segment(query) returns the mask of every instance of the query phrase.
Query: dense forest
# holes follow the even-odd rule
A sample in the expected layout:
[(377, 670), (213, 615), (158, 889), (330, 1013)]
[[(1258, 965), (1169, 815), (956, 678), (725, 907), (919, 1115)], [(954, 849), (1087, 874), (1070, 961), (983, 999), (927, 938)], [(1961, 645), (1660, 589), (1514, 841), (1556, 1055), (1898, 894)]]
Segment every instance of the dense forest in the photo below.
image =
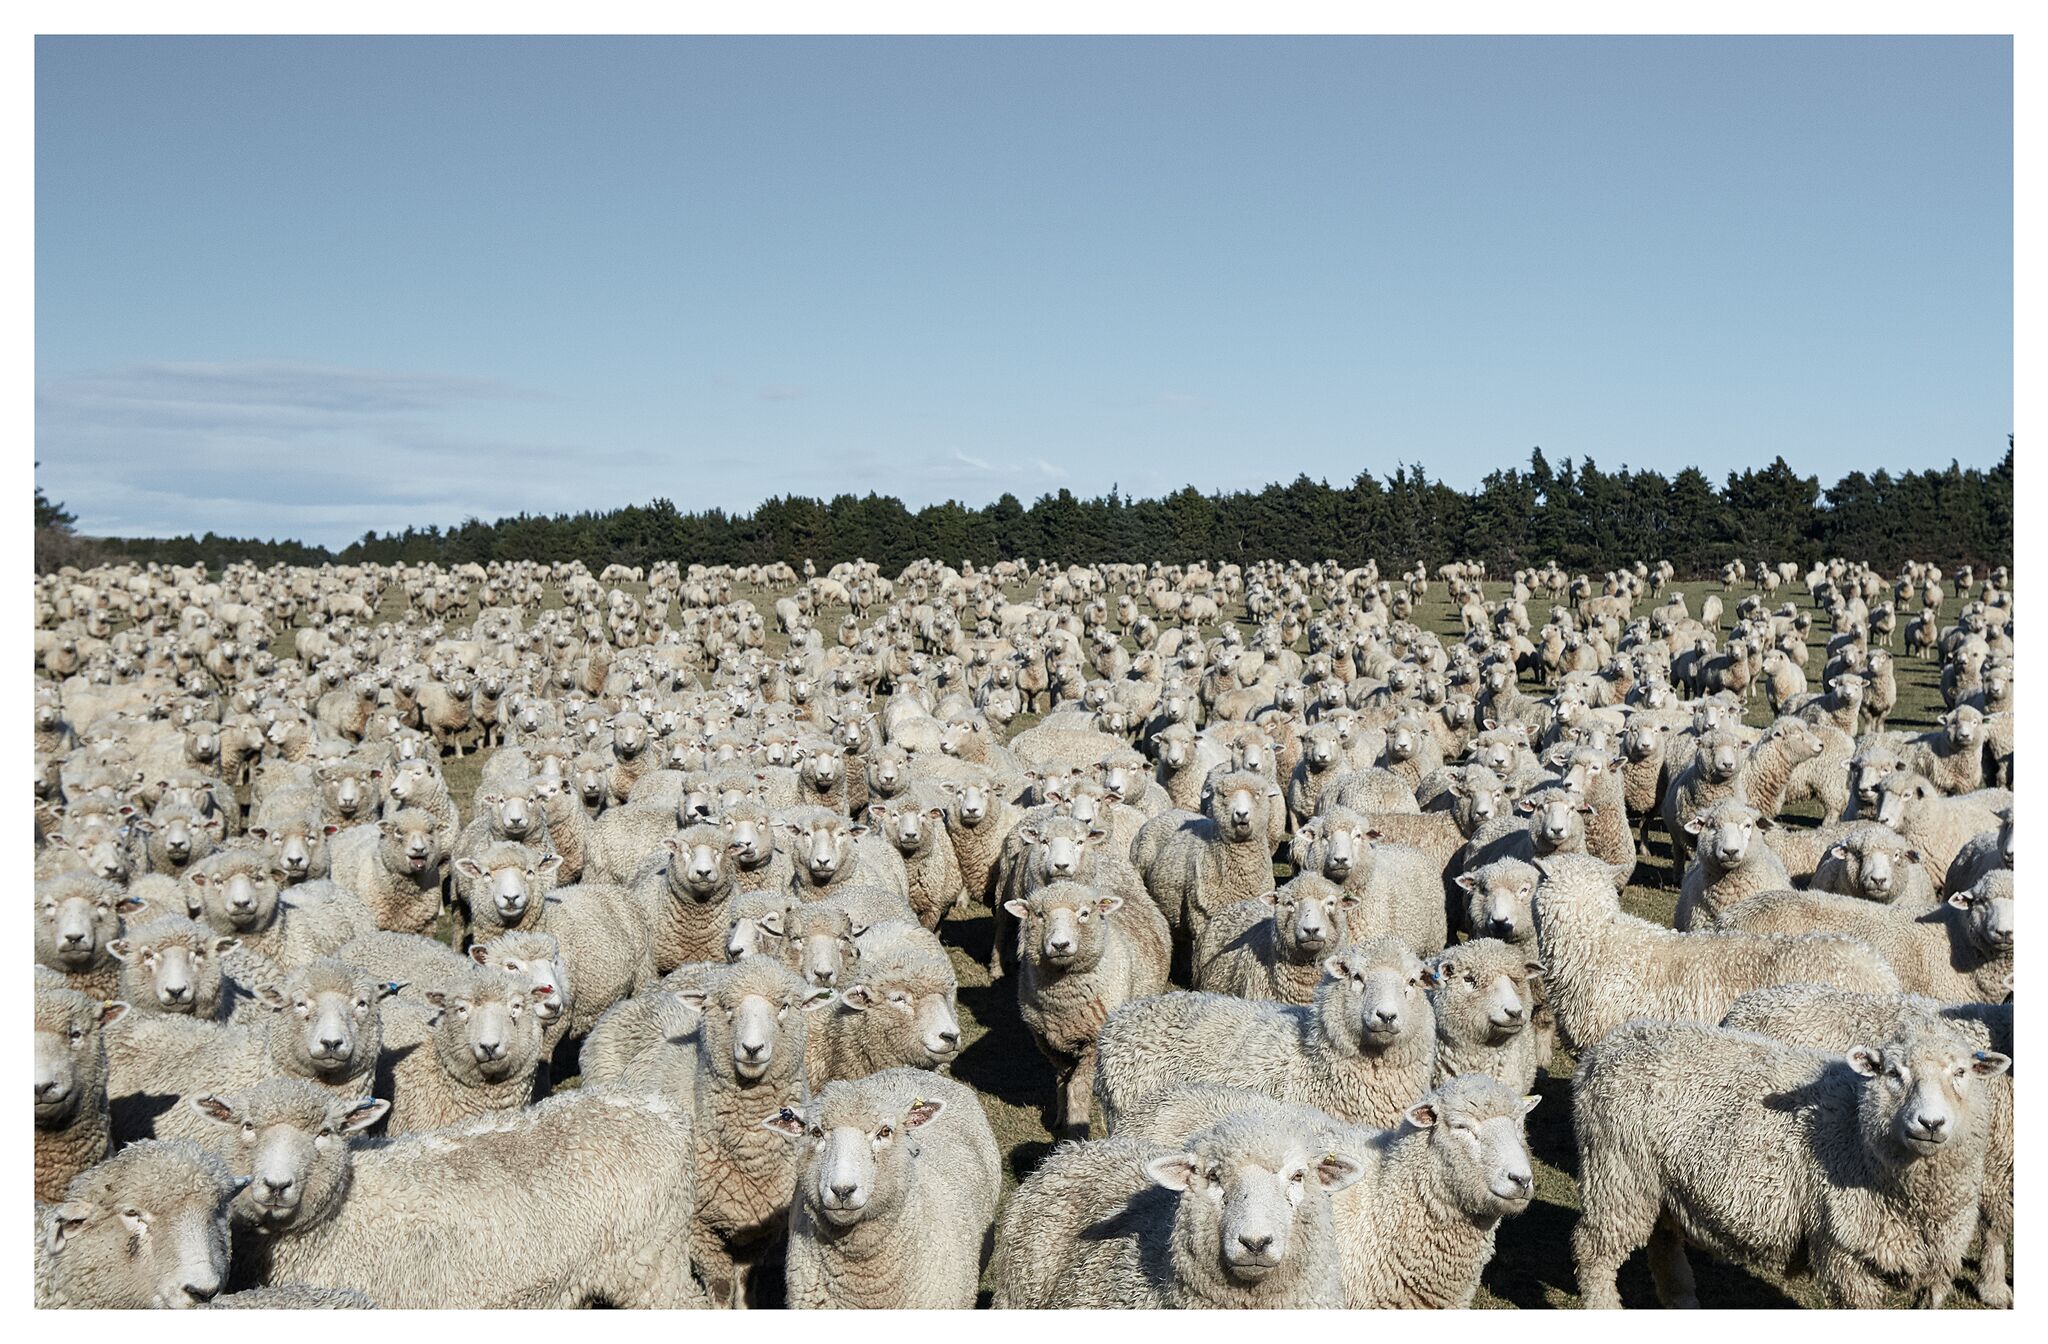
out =
[(1077, 498), (1065, 488), (1025, 505), (1012, 494), (975, 509), (951, 501), (913, 511), (893, 496), (773, 497), (746, 514), (683, 512), (669, 497), (601, 513), (528, 515), (366, 536), (337, 553), (295, 542), (228, 538), (100, 539), (76, 536), (70, 515), (37, 492), (37, 569), (104, 559), (182, 563), (460, 562), (504, 559), (642, 564), (665, 558), (713, 564), (868, 558), (892, 573), (922, 555), (953, 561), (1047, 556), (1069, 562), (1299, 559), (1378, 560), (1383, 567), (1479, 556), (1497, 573), (1552, 560), (1577, 572), (1666, 557), (1686, 576), (1712, 575), (1730, 558), (1810, 561), (1839, 554), (1892, 569), (1908, 558), (1951, 565), (2011, 563), (2013, 543), (2013, 455), (2010, 441), (2004, 459), (1992, 469), (1851, 472), (1826, 489), (1777, 458), (1766, 468), (1729, 472), (1719, 489), (1698, 466), (1669, 478), (1655, 471), (1602, 471), (1592, 460), (1553, 467), (1538, 448), (1526, 468), (1492, 472), (1469, 494), (1429, 479), (1418, 464), (1336, 485), (1301, 477), (1254, 492), (1203, 494), (1190, 486), (1159, 499)]

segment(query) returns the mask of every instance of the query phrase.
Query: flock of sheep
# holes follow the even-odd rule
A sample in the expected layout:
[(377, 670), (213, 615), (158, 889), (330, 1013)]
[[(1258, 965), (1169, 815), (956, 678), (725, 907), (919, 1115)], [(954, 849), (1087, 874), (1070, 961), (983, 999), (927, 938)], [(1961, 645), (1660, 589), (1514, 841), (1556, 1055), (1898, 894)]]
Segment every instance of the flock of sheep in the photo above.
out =
[[(1553, 566), (1492, 578), (1471, 561), (1393, 576), (1329, 563), (956, 567), (921, 560), (891, 579), (869, 564), (589, 571), (579, 564), (68, 569), (36, 580), (36, 1293), (41, 1306), (972, 1307), (986, 1284), (995, 1307), (1467, 1307), (1508, 1221), (1538, 1193), (1526, 1128), (1539, 1073), (1566, 1073), (1583, 1209), (1571, 1238), (1584, 1303), (1614, 1307), (1622, 1261), (1645, 1246), (1659, 1300), (1696, 1303), (1688, 1247), (1773, 1275), (1804, 1267), (1833, 1306), (1941, 1305), (1976, 1246), (1975, 1297), (2006, 1306), (2012, 1215), (2012, 604), (2007, 572), (1733, 565), (1695, 613), (1663, 564), (1576, 578)], [(989, 963), (1054, 1077), (1040, 1103), (1059, 1144), (1010, 1191), (982, 1095), (955, 1076), (962, 929), (993, 917)], [(1665, 833), (1683, 880), (1671, 925), (1637, 917), (1621, 901), (1653, 829)], [(1940, 727), (1892, 730), (1898, 612), (1909, 656), (1940, 661)], [(1417, 623), (1432, 584), (1450, 596), (1462, 638)]]

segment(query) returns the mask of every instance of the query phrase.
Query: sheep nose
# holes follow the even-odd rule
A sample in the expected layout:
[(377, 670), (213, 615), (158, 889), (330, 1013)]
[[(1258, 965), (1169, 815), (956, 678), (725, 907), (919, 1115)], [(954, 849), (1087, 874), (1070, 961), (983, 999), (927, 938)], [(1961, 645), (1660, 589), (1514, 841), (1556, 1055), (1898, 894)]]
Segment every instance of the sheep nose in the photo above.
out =
[(835, 1182), (830, 1185), (830, 1189), (833, 1195), (842, 1202), (849, 1201), (859, 1190), (858, 1183), (853, 1182), (843, 1183)]
[(1517, 1171), (1505, 1173), (1506, 1178), (1513, 1187), (1518, 1191), (1525, 1194), (1533, 1189), (1533, 1176), (1526, 1172)]
[(501, 1057), (504, 1052), (504, 1045), (498, 1041), (483, 1040), (477, 1043), (477, 1051), (480, 1058), (486, 1061), (493, 1061)]
[(1260, 1255), (1266, 1252), (1275, 1239), (1271, 1234), (1254, 1235), (1250, 1234), (1240, 1234), (1237, 1239), (1240, 1245), (1248, 1252), (1255, 1255)]
[(339, 1054), (345, 1045), (345, 1041), (341, 1038), (321, 1037), (320, 1044), (325, 1052), (331, 1055)]
[(1935, 1115), (1921, 1115), (1916, 1117), (1916, 1125), (1930, 1137), (1938, 1137), (1946, 1126), (1947, 1122), (1946, 1117)]
[(759, 1060), (765, 1048), (765, 1043), (742, 1042), (738, 1044), (742, 1055), (749, 1061)]
[(1502, 941), (1511, 941), (1514, 933), (1514, 925), (1512, 920), (1495, 918), (1488, 920), (1485, 929), (1486, 936), (1496, 938)]
[(273, 1196), (281, 1195), (290, 1191), (295, 1182), (290, 1176), (281, 1180), (267, 1176), (261, 1179), (265, 1190)]
[(63, 936), (64, 946), (73, 947), (81, 945), (85, 940), (85, 934), (78, 932), (66, 932)]
[(220, 1284), (218, 1280), (208, 1282), (183, 1284), (181, 1288), (183, 1293), (194, 1302), (204, 1302), (212, 1300), (220, 1292)]
[(189, 987), (182, 985), (169, 985), (164, 988), (164, 997), (171, 1002), (182, 1002), (191, 995)]
[(948, 1028), (937, 1033), (938, 1038), (944, 1048), (949, 1049), (957, 1047), (960, 1037), (957, 1029)]
[(1391, 1026), (1397, 1023), (1399, 1019), (1399, 1014), (1397, 1010), (1381, 1008), (1375, 1010), (1373, 1015), (1376, 1021), (1385, 1026)]
[(1056, 939), (1048, 941), (1048, 950), (1055, 955), (1064, 955), (1070, 953), (1073, 949), (1073, 943), (1071, 939)]
[(1509, 1021), (1521, 1021), (1524, 1015), (1523, 1009), (1519, 1004), (1502, 1009), (1502, 1016)]
[(35, 1085), (35, 1096), (38, 1101), (58, 1099), (67, 1094), (60, 1089), (60, 1083), (55, 1080), (38, 1080)]

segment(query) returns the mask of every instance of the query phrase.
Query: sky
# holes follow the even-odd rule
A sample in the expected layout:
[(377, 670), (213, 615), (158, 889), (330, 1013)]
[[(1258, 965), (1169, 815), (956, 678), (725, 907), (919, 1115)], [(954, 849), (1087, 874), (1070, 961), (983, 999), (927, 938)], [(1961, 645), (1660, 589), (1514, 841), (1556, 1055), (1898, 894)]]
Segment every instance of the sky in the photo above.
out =
[(743, 510), (774, 494), (894, 493), (914, 507), (941, 500), (1253, 488), (1300, 474), (1338, 482), (1412, 461), (1459, 489), (1530, 455), (1712, 475), (1782, 456), (1826, 484), (1850, 470), (1996, 463), (2012, 425), (2012, 48), (2009, 39), (92, 39), (39, 39), (36, 57), (36, 480), (93, 534), (289, 536), (339, 546), (371, 530), (647, 502)]

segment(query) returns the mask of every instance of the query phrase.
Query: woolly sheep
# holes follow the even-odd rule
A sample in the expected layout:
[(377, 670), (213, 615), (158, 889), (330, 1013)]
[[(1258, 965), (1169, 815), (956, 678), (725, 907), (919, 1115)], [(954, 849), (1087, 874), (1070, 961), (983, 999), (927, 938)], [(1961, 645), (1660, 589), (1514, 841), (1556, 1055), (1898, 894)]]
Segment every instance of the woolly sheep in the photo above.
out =
[(2008, 1069), (2006, 1055), (1977, 1050), (1953, 1031), (1914, 1027), (1876, 1046), (1859, 1045), (1844, 1060), (1758, 1036), (1693, 1022), (1636, 1020), (1623, 1025), (1586, 1053), (1572, 1081), (1583, 1212), (1572, 1237), (1580, 1292), (1588, 1307), (1619, 1307), (1616, 1274), (1623, 1259), (1647, 1241), (1659, 1299), (1669, 1305), (1697, 1305), (1686, 1244), (1774, 1273), (1803, 1260), (1832, 1307), (1879, 1307), (1892, 1283), (1909, 1289), (1916, 1304), (1938, 1306), (1945, 1298), (1976, 1226), (1990, 1126), (1983, 1081)]
[[(1806, 1048), (1845, 1053), (1867, 1039), (1890, 1039), (1912, 1018), (1937, 1017), (1967, 1035), (1980, 1048), (2012, 1054), (2012, 1005), (1946, 1004), (1922, 996), (1858, 994), (1815, 985), (1789, 985), (1747, 994), (1733, 1006), (1721, 1026), (1756, 1033)], [(2013, 1230), (2014, 1134), (2012, 1112), (2012, 1077), (2010, 1071), (1983, 1080), (1992, 1098), (1991, 1131), (1980, 1216), (1984, 1236), (1978, 1278), (1978, 1295), (1988, 1306), (2010, 1306), (2012, 1289), (2006, 1278), (2007, 1253)]]
[(1679, 933), (1623, 912), (1606, 866), (1590, 856), (1561, 855), (1537, 862), (1543, 878), (1535, 893), (1534, 909), (1546, 994), (1566, 1043), (1579, 1050), (1592, 1045), (1630, 1016), (1717, 1022), (1740, 994), (1771, 984), (1813, 980), (1873, 992), (1895, 991), (1898, 979), (1876, 950), (1859, 941), (1830, 933), (1794, 936), (1730, 931)]
[(1938, 902), (1934, 887), (1919, 852), (1901, 835), (1877, 823), (1850, 823), (1853, 829), (1826, 849), (1807, 883), (1811, 890), (1850, 896), (1907, 909), (1925, 910)]
[(1976, 835), (1999, 826), (1999, 811), (2012, 805), (2012, 795), (2006, 790), (1984, 790), (1952, 797), (1942, 795), (1927, 778), (1900, 768), (1884, 778), (1879, 787), (1875, 820), (1903, 835), (1919, 851), (1933, 881), (1942, 882), (1957, 855)]
[(996, 1308), (1144, 1307), (1333, 1308), (1344, 1304), (1345, 1292), (1331, 1197), (1360, 1178), (1357, 1158), (1322, 1147), (1315, 1132), (1253, 1111), (1229, 1117), (1173, 1147), (1129, 1138), (1063, 1145), (1035, 1169), (1011, 1198), (998, 1230), (994, 1298)]
[(1055, 1099), (1048, 1111), (1048, 1127), (1072, 1136), (1086, 1136), (1095, 1070), (1096, 1036), (1108, 1015), (1127, 1002), (1165, 990), (1171, 949), (1165, 922), (1149, 905), (1134, 902), (1126, 915), (1123, 897), (1074, 882), (1059, 882), (1040, 888), (1025, 899), (1007, 903), (1018, 923), (1018, 1001), (1020, 1017), (1055, 1071)]
[(1332, 807), (1297, 831), (1294, 849), (1298, 869), (1325, 877), (1359, 898), (1349, 920), (1352, 940), (1361, 941), (1384, 934), (1396, 936), (1421, 957), (1442, 949), (1447, 939), (1447, 916), (1441, 865), (1423, 850), (1379, 839), (1377, 826), (1343, 807)]
[(444, 852), (440, 824), (430, 812), (408, 807), (374, 823), (349, 828), (334, 839), (329, 848), (334, 883), (352, 894), (368, 908), (380, 929), (423, 934), (431, 932), (443, 909), (440, 888)]
[(107, 1089), (108, 1066), (102, 1031), (130, 1009), (124, 1000), (96, 1000), (69, 987), (61, 977), (38, 966), (34, 986), (35, 1141), (34, 1146), (35, 1198), (44, 1201), (58, 1201), (74, 1177), (107, 1156), (111, 1142)]
[(1311, 1006), (1254, 1002), (1208, 993), (1175, 992), (1135, 1001), (1112, 1013), (1099, 1033), (1096, 1096), (1112, 1133), (1122, 1112), (1173, 1083), (1207, 1081), (1243, 1086), (1283, 1099), (1307, 1102), (1351, 1123), (1385, 1127), (1429, 1087), (1434, 1068), (1435, 1021), (1427, 995), (1430, 973), (1409, 947), (1395, 939), (1383, 937), (1340, 950), (1324, 962), (1326, 975)]
[(869, 810), (870, 821), (902, 857), (906, 867), (909, 903), (923, 927), (934, 930), (959, 901), (965, 888), (945, 822), (944, 795), (927, 786), (914, 788), (899, 800), (871, 802)]
[(863, 937), (858, 980), (843, 987), (829, 1009), (820, 1010), (810, 1029), (808, 1073), (813, 1087), (832, 1080), (856, 1078), (900, 1064), (935, 1070), (953, 1062), (963, 1042), (957, 1012), (957, 978), (945, 950), (936, 937), (914, 922), (877, 925)]
[(1883, 955), (1897, 976), (1901, 989), (1950, 1001), (1995, 1001), (2005, 995), (2013, 964), (2013, 912), (2011, 871), (1998, 869), (1969, 891), (1956, 893), (1930, 909), (1878, 905), (1870, 901), (1818, 892), (1770, 892), (1745, 901), (1722, 914), (1721, 927), (1773, 933), (1839, 932), (1864, 941)]
[(77, 871), (36, 882), (35, 962), (63, 976), (72, 987), (98, 999), (115, 998), (118, 994), (121, 966), (108, 949), (121, 930), (121, 914), (138, 910), (140, 903), (127, 896), (118, 884)]
[(1673, 924), (1678, 931), (1717, 927), (1722, 913), (1754, 894), (1790, 888), (1790, 877), (1776, 855), (1763, 841), (1761, 834), (1773, 828), (1770, 819), (1739, 798), (1727, 799), (1687, 820), (1684, 829), (1698, 840), (1693, 859), (1684, 872)]
[(968, 1309), (974, 1305), (1001, 1186), (1001, 1162), (997, 1143), (974, 1089), (922, 1070), (901, 1068), (827, 1085), (800, 1113), (790, 1107), (761, 1123), (798, 1144), (798, 1173), (789, 1222), (786, 1286), (790, 1308)]
[(576, 991), (570, 1012), (568, 1034), (577, 1039), (587, 1034), (599, 1016), (615, 1002), (654, 983), (657, 978), (647, 916), (626, 888), (608, 884), (578, 884), (556, 890), (545, 898), (538, 923), (527, 928), (554, 936)]
[(2000, 822), (1997, 828), (1981, 832), (1962, 847), (1952, 861), (1942, 884), (1942, 891), (1967, 890), (1992, 871), (2013, 868), (2013, 844), (2014, 832), (2013, 809), (2009, 806), (1999, 811)]
[(1533, 864), (1515, 858), (1504, 858), (1459, 874), (1454, 880), (1455, 886), (1465, 894), (1462, 927), (1471, 936), (1494, 938), (1534, 952), (1537, 946), (1533, 909), (1534, 893), (1542, 875)]
[(1537, 1070), (1549, 1063), (1549, 1050), (1535, 1024), (1539, 1000), (1535, 989), (1543, 967), (1518, 946), (1483, 937), (1446, 949), (1429, 964), (1435, 984), (1429, 993), (1436, 1024), (1436, 1060), (1434, 1082), (1475, 1073), (1492, 1077), (1519, 1095), (1533, 1087)]
[(204, 1098), (210, 1142), (260, 1178), (236, 1202), (236, 1216), (257, 1231), (236, 1263), (237, 1281), (357, 1290), (386, 1307), (491, 1309), (590, 1306), (676, 1308), (705, 1306), (703, 1291), (691, 1276), (686, 1239), (675, 1234), (694, 1217), (696, 1179), (692, 1117), (664, 1099), (589, 1088), (445, 1129), (368, 1143), (347, 1141), (383, 1113), (384, 1101), (344, 1097), (289, 1082), (217, 1093)]
[(1248, 998), (1300, 1004), (1312, 1003), (1328, 953), (1354, 940), (1352, 919), (1362, 897), (1316, 873), (1305, 871), (1272, 892), (1227, 906), (1209, 922), (1194, 956), (1194, 985), (1196, 989)]
[(109, 952), (121, 963), (120, 997), (142, 1013), (186, 1014), (207, 1022), (227, 1019), (238, 989), (223, 976), (223, 958), (239, 946), (238, 938), (219, 935), (209, 928), (184, 917), (166, 916), (131, 929), (108, 945)]
[(1156, 908), (1165, 917), (1178, 947), (1193, 948), (1211, 914), (1233, 902), (1262, 894), (1274, 886), (1268, 829), (1273, 809), (1282, 804), (1277, 787), (1257, 772), (1235, 771), (1221, 775), (1205, 801), (1205, 814), (1193, 818), (1174, 810), (1147, 822), (1133, 845), (1132, 859)]
[(730, 902), (737, 889), (731, 841), (722, 826), (702, 823), (679, 830), (661, 840), (631, 882), (629, 891), (648, 927), (641, 937), (650, 938), (656, 972), (664, 974), (687, 962), (721, 960)]
[(226, 1285), (229, 1261), (227, 1206), (242, 1185), (217, 1157), (190, 1142), (141, 1141), (73, 1178), (60, 1203), (36, 1207), (35, 1304), (38, 1308), (188, 1308), (213, 1298)]
[(485, 941), (502, 932), (532, 927), (539, 922), (546, 895), (553, 890), (563, 862), (558, 854), (537, 855), (531, 847), (517, 840), (494, 842), (452, 863), (468, 938)]

